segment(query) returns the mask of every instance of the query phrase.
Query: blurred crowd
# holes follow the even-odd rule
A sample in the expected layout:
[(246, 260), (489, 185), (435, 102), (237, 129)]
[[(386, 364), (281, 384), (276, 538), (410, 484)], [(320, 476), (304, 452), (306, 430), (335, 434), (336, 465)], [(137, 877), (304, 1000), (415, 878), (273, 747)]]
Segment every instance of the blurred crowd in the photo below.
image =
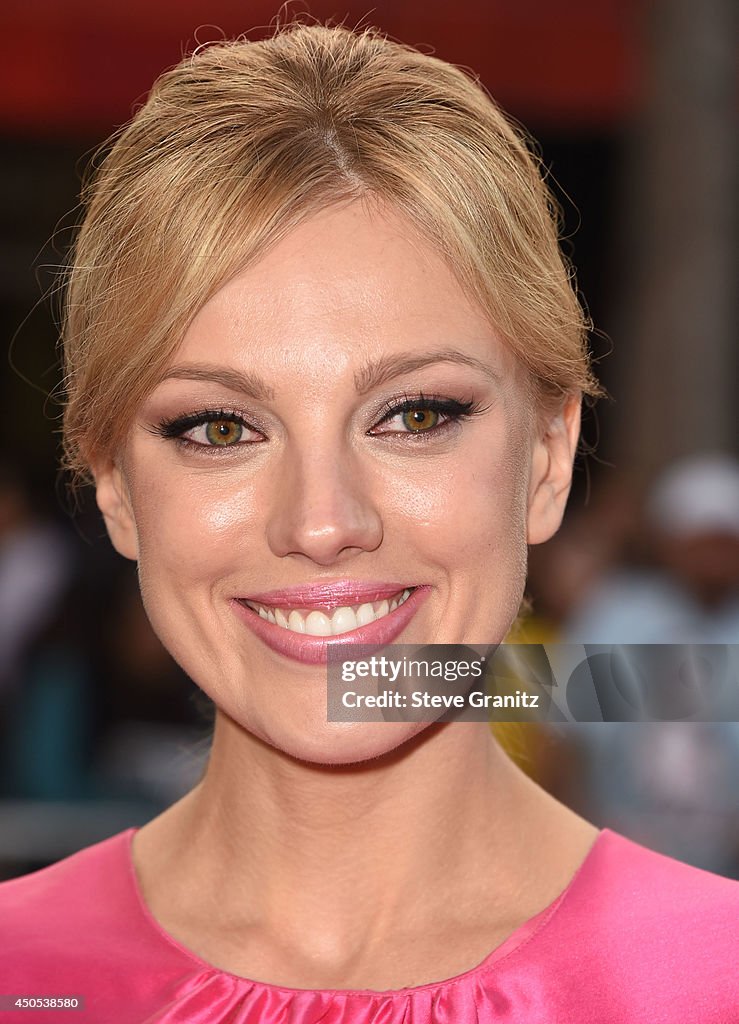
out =
[(84, 504), (73, 516), (60, 510), (56, 518), (42, 515), (23, 476), (7, 465), (0, 468), (0, 878), (31, 870), (130, 825), (142, 824), (184, 794), (203, 773), (212, 716), (211, 705), (169, 657), (150, 627), (140, 600), (135, 565), (120, 558), (112, 549), (97, 510)]
[[(9, 465), (0, 468), (0, 878), (34, 869), (131, 824), (142, 824), (187, 791), (205, 770), (213, 707), (172, 661), (151, 630), (139, 597), (135, 567), (113, 553), (94, 505), (55, 519), (40, 516), (21, 475)], [(671, 463), (640, 492), (622, 481), (594, 489), (590, 500), (573, 504), (559, 533), (550, 542), (530, 549), (530, 586), (533, 608), (520, 639), (534, 643), (739, 643), (739, 461), (727, 453), (709, 452)], [(525, 767), (553, 794), (596, 824), (616, 830), (648, 846), (707, 869), (739, 878), (739, 723), (682, 722), (527, 725)]]
[[(530, 577), (535, 611), (525, 625), (521, 639), (530, 643), (609, 644), (739, 644), (739, 460), (727, 453), (709, 452), (671, 462), (645, 490), (616, 484), (595, 492), (592, 501), (567, 517), (561, 530), (550, 542), (530, 551)], [(739, 878), (739, 722), (682, 721), (581, 723), (550, 726), (533, 740), (535, 772), (552, 793), (596, 824), (612, 828), (645, 845), (709, 870)]]

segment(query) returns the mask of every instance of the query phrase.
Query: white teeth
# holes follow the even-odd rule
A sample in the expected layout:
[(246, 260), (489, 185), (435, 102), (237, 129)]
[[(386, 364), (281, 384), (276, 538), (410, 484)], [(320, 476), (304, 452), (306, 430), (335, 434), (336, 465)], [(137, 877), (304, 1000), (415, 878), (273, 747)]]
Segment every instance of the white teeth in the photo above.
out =
[(316, 611), (311, 611), (305, 620), (305, 630), (306, 634), (317, 636), (326, 636), (331, 635), (331, 621), (324, 613)]
[(369, 624), (393, 611), (407, 600), (411, 593), (410, 589), (405, 589), (400, 595), (389, 602), (385, 600), (353, 606), (343, 606), (334, 610), (330, 618), (325, 613), (318, 611), (311, 611), (304, 614), (295, 609), (291, 610), (270, 607), (250, 602), (245, 602), (263, 618), (280, 627), (299, 633), (317, 636), (339, 635)]
[(349, 631), (357, 628), (358, 624), (357, 617), (351, 607), (342, 607), (334, 611), (331, 620), (331, 631), (334, 635)]
[(369, 624), (375, 620), (375, 614), (372, 604), (366, 603), (361, 605), (360, 605), (356, 613), (357, 625), (361, 627)]
[(303, 633), (305, 632), (305, 621), (298, 611), (292, 610), (288, 617), (288, 628), (294, 632)]

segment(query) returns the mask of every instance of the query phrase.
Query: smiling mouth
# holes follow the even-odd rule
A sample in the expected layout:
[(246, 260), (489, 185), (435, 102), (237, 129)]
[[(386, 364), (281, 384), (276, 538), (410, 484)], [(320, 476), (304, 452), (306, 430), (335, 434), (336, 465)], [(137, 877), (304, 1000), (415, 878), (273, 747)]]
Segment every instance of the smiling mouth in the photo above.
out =
[(404, 603), (416, 588), (405, 588), (390, 599), (332, 608), (292, 608), (272, 606), (245, 599), (239, 602), (258, 613), (260, 617), (288, 631), (299, 634), (317, 636), (337, 636), (370, 624), (386, 616)]

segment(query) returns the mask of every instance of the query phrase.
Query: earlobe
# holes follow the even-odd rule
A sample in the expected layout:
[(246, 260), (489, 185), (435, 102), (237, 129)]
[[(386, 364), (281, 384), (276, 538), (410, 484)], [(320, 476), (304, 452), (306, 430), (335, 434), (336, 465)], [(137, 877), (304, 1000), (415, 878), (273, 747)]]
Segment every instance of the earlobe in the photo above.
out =
[(95, 480), (97, 504), (103, 516), (110, 539), (116, 550), (124, 557), (138, 561), (138, 542), (136, 526), (128, 490), (124, 476), (119, 466), (113, 461), (109, 461), (104, 464), (93, 467), (93, 475)]
[(527, 528), (527, 545), (542, 543), (550, 539), (560, 528), (571, 486), (573, 466), (580, 430), (581, 395), (578, 393), (569, 397), (561, 409), (549, 422), (545, 431), (534, 443), (529, 489)]

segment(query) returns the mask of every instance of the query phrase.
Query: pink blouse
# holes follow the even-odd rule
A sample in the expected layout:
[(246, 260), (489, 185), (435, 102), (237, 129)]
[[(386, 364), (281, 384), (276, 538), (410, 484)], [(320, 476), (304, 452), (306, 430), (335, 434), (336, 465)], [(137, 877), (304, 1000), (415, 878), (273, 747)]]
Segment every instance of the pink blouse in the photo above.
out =
[[(0, 884), (0, 1021), (37, 1024), (331, 1024), (648, 1024), (738, 1024), (739, 1016), (739, 883), (689, 866), (647, 849), (608, 829), (601, 831), (585, 860), (564, 892), (471, 970), (448, 980), (393, 991), (296, 989), (243, 978), (208, 964), (167, 934), (147, 911), (130, 858), (133, 827), (41, 870)], [(8, 1009), (9, 997), (84, 997), (84, 1009)]]

